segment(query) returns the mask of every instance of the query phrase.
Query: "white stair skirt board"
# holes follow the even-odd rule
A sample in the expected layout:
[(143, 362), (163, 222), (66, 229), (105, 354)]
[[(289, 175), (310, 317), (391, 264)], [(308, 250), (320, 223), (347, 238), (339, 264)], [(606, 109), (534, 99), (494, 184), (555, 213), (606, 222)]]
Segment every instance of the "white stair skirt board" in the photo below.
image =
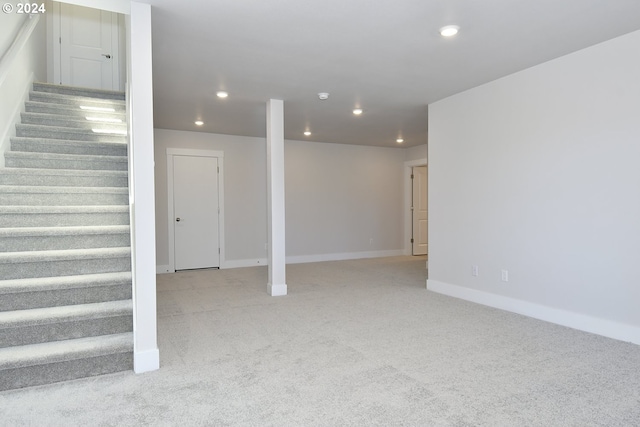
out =
[(287, 294), (287, 285), (285, 284), (274, 284), (268, 283), (268, 294), (271, 296), (286, 296)]
[(434, 292), (519, 314), (556, 324), (618, 340), (640, 345), (640, 328), (625, 324), (541, 305), (525, 301), (477, 290), (433, 280), (427, 280), (427, 289)]
[(156, 349), (147, 350), (143, 351), (134, 351), (134, 372), (137, 374), (158, 370), (160, 366), (159, 365), (159, 351), (156, 347)]

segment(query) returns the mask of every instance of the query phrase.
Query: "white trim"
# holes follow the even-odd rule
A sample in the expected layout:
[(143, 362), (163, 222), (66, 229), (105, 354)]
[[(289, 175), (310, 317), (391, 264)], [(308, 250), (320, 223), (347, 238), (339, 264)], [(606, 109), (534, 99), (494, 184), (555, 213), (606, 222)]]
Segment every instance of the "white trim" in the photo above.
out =
[(131, 12), (131, 0), (55, 0), (61, 3), (65, 3), (97, 9), (112, 12), (120, 13), (128, 16)]
[(426, 286), (428, 290), (453, 297), (492, 307), (538, 319), (579, 330), (607, 337), (640, 345), (640, 328), (635, 326), (554, 308), (499, 295), (433, 280), (427, 280)]
[(158, 348), (144, 351), (138, 351), (134, 352), (134, 372), (137, 374), (158, 370), (160, 366), (159, 363), (159, 351)]
[(174, 273), (175, 271), (176, 270), (171, 270), (169, 265), (157, 265), (156, 268), (156, 274)]
[(404, 255), (413, 255), (411, 243), (412, 233), (412, 214), (411, 210), (412, 198), (412, 185), (411, 178), (412, 168), (418, 166), (427, 166), (428, 162), (427, 158), (420, 159), (404, 162), (404, 196), (403, 200), (404, 204)]
[(285, 284), (274, 284), (268, 283), (267, 288), (268, 294), (271, 296), (286, 296), (287, 294), (287, 285)]
[(219, 267), (222, 269), (228, 269), (248, 267), (263, 266), (267, 265), (267, 258), (259, 258), (255, 259), (250, 259), (230, 260), (226, 260), (223, 266)]
[[(15, 105), (11, 118), (7, 123), (6, 128), (2, 131), (2, 135), (0, 137), (0, 167), (5, 168), (5, 160), (4, 153), (10, 150), (10, 139), (16, 135), (16, 124), (21, 122), (21, 114), (24, 110), (26, 101), (28, 101), (30, 92), (35, 78), (34, 74), (31, 72), (24, 87), (21, 99), (17, 100), (14, 105)], [(8, 104), (11, 102), (7, 99), (2, 99)]]
[(226, 255), (225, 247), (224, 184), (224, 152), (215, 150), (184, 149), (180, 148), (166, 148), (167, 184), (168, 196), (167, 200), (168, 216), (168, 247), (169, 257), (168, 272), (175, 272), (175, 250), (174, 233), (175, 223), (171, 220), (174, 216), (173, 195), (174, 191), (173, 186), (173, 156), (210, 157), (218, 158), (219, 175), (218, 173), (218, 197), (220, 213), (219, 212), (218, 230), (220, 254), (219, 259), (219, 268), (229, 268), (225, 259)]
[(346, 253), (317, 254), (313, 255), (291, 256), (286, 257), (286, 261), (288, 264), (322, 262), (327, 261), (333, 261), (348, 260), (370, 258), (387, 257), (404, 255), (404, 250), (384, 250), (382, 251), (352, 252)]

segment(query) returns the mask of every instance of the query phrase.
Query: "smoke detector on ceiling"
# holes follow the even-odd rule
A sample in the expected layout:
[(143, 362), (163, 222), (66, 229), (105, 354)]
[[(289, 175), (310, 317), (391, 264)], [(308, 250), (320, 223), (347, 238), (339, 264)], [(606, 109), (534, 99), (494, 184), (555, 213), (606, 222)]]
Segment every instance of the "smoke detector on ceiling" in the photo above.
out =
[(323, 92), (319, 93), (318, 92), (318, 97), (320, 100), (324, 100), (328, 99), (329, 95), (329, 93)]

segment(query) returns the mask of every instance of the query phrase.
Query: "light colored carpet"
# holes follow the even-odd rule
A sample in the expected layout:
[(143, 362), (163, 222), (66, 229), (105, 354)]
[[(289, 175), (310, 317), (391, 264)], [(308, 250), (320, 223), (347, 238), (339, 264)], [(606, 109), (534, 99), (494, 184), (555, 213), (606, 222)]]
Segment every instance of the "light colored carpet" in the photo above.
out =
[(0, 393), (0, 426), (150, 425), (287, 426), (640, 426), (640, 347), (431, 293), (425, 289), (426, 271), (424, 257), (395, 257), (391, 258), (288, 265), (289, 296), (272, 298), (266, 294), (266, 267), (185, 272), (158, 276), (159, 341), (162, 367), (159, 371), (142, 375), (126, 372), (60, 384)]

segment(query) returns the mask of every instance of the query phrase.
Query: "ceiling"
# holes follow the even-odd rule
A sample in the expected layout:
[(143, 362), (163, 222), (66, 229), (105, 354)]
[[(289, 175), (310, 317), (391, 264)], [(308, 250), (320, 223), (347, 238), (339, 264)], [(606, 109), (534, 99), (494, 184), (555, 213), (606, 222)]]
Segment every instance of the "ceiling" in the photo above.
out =
[[(266, 126), (266, 103), (271, 98), (285, 100), (285, 139), (395, 147), (409, 147), (427, 143), (427, 104), (473, 87), (600, 42), (640, 29), (640, 0), (191, 0), (145, 0), (152, 5), (155, 126), (159, 128), (264, 137)], [(460, 33), (451, 39), (440, 36), (439, 28), (450, 24), (460, 25)], [(218, 90), (228, 91), (229, 97), (221, 100), (215, 96)], [(318, 99), (318, 92), (329, 92), (329, 99), (322, 101)], [(361, 117), (351, 114), (356, 106), (365, 110)], [(193, 123), (199, 119), (205, 122), (200, 128)], [(395, 142), (400, 136), (405, 140), (401, 145)], [(307, 129), (313, 133), (307, 137), (302, 134)]]

